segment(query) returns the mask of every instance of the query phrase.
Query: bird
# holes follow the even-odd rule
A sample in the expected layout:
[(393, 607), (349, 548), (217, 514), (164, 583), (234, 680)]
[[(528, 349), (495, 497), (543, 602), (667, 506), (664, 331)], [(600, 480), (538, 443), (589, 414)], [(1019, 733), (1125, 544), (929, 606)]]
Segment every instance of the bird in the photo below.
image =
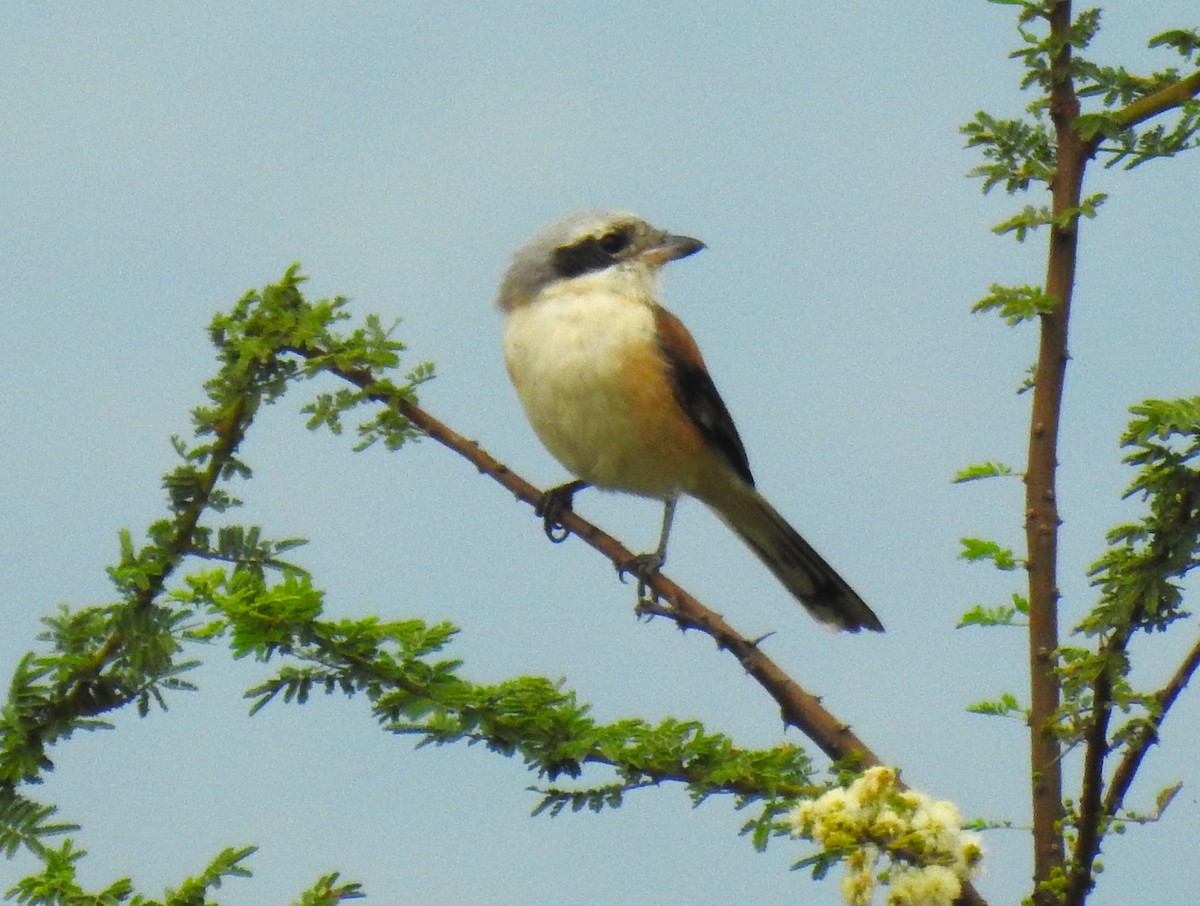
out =
[(706, 247), (700, 240), (658, 229), (631, 213), (589, 209), (572, 214), (545, 227), (517, 249), (502, 277), (496, 303), (504, 318), (502, 346), (506, 367), (528, 421), (545, 448), (576, 478), (545, 493), (537, 507), (551, 540), (562, 540), (558, 518), (572, 506), (574, 493), (589, 486), (663, 501), (664, 515), (658, 548), (628, 565), (641, 579), (662, 567), (677, 500), (685, 494), (703, 502), (734, 532), (819, 623), (844, 631), (883, 631), (883, 624), (861, 597), (757, 490), (743, 443), (690, 332), (659, 300), (659, 275), (665, 264), (692, 255)]

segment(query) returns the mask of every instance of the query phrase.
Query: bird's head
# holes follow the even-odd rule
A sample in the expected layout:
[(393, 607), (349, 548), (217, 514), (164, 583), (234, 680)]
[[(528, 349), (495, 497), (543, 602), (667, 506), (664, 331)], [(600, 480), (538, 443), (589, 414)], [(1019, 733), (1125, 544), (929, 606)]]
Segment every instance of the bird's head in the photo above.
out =
[(533, 300), (544, 290), (558, 284), (609, 272), (651, 277), (668, 261), (690, 255), (705, 247), (703, 242), (690, 237), (672, 234), (654, 227), (632, 214), (599, 210), (574, 213), (548, 226), (536, 234), (516, 251), (502, 281), (497, 301), (500, 310), (510, 311)]

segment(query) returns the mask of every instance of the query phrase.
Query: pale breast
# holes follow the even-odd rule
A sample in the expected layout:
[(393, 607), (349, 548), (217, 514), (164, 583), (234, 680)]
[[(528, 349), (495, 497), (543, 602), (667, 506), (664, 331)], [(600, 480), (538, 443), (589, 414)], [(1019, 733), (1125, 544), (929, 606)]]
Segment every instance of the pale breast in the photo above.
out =
[(692, 437), (675, 437), (672, 428), (680, 414), (655, 341), (655, 323), (652, 308), (623, 296), (601, 292), (577, 292), (546, 297), (508, 314), (504, 336), (505, 360), (530, 423), (547, 449), (573, 474), (599, 486), (655, 497), (673, 496), (685, 483), (679, 472)]

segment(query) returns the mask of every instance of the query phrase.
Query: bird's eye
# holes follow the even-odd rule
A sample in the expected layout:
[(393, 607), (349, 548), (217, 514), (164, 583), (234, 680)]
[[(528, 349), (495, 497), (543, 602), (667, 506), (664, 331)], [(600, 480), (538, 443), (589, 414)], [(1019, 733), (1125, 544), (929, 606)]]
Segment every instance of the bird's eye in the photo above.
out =
[(606, 253), (610, 255), (615, 255), (623, 251), (629, 247), (631, 241), (631, 237), (629, 231), (623, 229), (610, 232), (599, 238), (598, 243), (599, 247)]

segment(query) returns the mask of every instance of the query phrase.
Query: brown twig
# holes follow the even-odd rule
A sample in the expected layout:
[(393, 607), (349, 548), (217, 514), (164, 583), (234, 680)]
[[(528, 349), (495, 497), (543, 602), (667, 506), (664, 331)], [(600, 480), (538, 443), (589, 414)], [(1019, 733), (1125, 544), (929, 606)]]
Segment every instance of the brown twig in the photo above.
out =
[(1092, 685), (1091, 723), (1084, 735), (1084, 751), (1078, 811), (1076, 819), (1077, 836), (1072, 855), (1068, 881), (1066, 903), (1081, 904), (1094, 883), (1092, 870), (1102, 835), (1104, 815), (1102, 808), (1105, 762), (1109, 751), (1108, 730), (1111, 720), (1113, 702), (1111, 677), (1108, 666), (1111, 657), (1123, 654), (1129, 636), (1128, 631), (1123, 631), (1102, 646), (1098, 655), (1106, 661)]
[[(711, 636), (719, 646), (734, 655), (748, 673), (778, 702), (784, 722), (804, 732), (829, 758), (856, 760), (864, 766), (880, 765), (879, 757), (843, 722), (823, 707), (818, 698), (802, 689), (752, 640), (740, 634), (715, 612), (660, 572), (646, 582), (655, 597), (668, 606), (652, 608), (653, 612), (672, 618), (682, 629), (696, 628)], [(525, 503), (535, 506), (544, 493), (486, 452), (477, 442), (464, 437), (386, 384), (380, 384), (366, 369), (343, 368), (329, 363), (324, 369), (365, 391), (373, 400), (392, 406), (425, 435), (462, 456)], [(569, 510), (560, 518), (561, 525), (607, 558), (618, 568), (632, 559), (633, 554), (615, 538)], [(299, 354), (311, 359), (324, 357), (324, 350), (298, 349)]]

